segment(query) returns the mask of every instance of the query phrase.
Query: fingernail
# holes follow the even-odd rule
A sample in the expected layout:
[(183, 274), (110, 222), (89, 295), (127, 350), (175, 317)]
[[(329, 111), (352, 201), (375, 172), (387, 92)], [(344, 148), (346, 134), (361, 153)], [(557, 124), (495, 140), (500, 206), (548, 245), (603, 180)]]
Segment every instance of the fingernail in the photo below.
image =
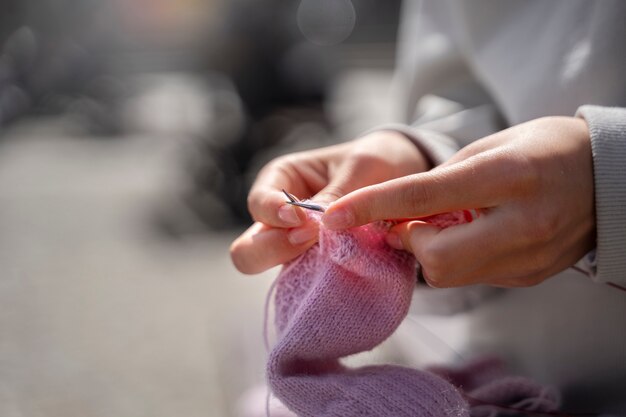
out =
[(297, 226), (301, 224), (301, 221), (296, 212), (294, 207), (286, 204), (279, 208), (278, 213), (278, 217), (283, 221), (288, 224), (292, 226)]
[(390, 232), (386, 236), (386, 240), (387, 242), (392, 248), (400, 250), (403, 249), (403, 244), (398, 234)]
[(306, 227), (294, 229), (289, 232), (287, 236), (289, 241), (292, 245), (301, 245), (310, 241), (316, 238), (318, 234), (318, 230), (316, 228)]
[(342, 229), (347, 228), (353, 225), (354, 221), (353, 214), (345, 210), (338, 210), (333, 212), (324, 214), (322, 218), (323, 224), (330, 229)]

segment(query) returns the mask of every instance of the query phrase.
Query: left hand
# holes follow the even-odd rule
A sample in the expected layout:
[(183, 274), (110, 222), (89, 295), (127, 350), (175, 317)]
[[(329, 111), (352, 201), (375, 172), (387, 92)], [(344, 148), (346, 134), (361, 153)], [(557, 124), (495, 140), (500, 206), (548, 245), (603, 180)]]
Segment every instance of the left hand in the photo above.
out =
[(230, 250), (232, 260), (238, 270), (247, 274), (255, 274), (277, 265), (286, 263), (303, 253), (317, 242), (318, 234), (318, 224), (308, 220), (302, 209), (285, 204), (285, 196), (280, 189), (286, 189), (300, 197), (314, 196), (316, 202), (327, 203), (361, 187), (429, 169), (431, 163), (411, 140), (399, 132), (379, 130), (357, 139), (333, 146), (286, 155), (273, 160), (262, 169), (253, 185), (248, 198), (249, 211), (256, 222), (232, 243)]
[(443, 229), (417, 221), (410, 221), (399, 224), (392, 229), (388, 241), (393, 246), (411, 251), (422, 266), (426, 280), (434, 287), (447, 287), (483, 283), (499, 286), (514, 287), (535, 285), (572, 265), (595, 246), (595, 225), (593, 171), (589, 130), (584, 120), (570, 117), (546, 117), (515, 126), (477, 141), (458, 152), (451, 160), (429, 172), (411, 175), (360, 189), (346, 195), (330, 205), (322, 220), (328, 228), (339, 229), (356, 226), (383, 219), (414, 218), (463, 209), (478, 209), (481, 215), (474, 222)]

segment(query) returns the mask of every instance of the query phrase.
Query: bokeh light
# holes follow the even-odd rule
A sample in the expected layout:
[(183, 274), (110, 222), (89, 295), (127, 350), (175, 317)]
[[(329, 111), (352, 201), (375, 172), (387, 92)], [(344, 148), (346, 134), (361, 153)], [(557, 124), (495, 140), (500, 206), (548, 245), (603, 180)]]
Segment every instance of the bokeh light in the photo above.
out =
[(298, 8), (297, 15), (298, 26), (304, 36), (311, 42), (318, 45), (334, 45), (342, 42), (350, 36), (354, 29), (357, 17), (354, 7), (351, 0), (302, 0)]

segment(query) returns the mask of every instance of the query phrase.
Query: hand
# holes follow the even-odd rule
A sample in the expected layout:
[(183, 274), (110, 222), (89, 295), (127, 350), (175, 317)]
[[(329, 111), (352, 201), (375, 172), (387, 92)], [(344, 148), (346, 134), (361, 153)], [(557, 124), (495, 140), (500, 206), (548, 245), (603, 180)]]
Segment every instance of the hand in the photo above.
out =
[(450, 161), (426, 173), (412, 175), (357, 190), (331, 204), (322, 219), (326, 227), (338, 229), (360, 225), (382, 219), (413, 218), (462, 209), (479, 209), (480, 217), (471, 223), (442, 229), (417, 221), (404, 222), (394, 227), (388, 238), (390, 245), (411, 251), (422, 266), (425, 277), (433, 287), (446, 287), (482, 283), (510, 287), (534, 285), (572, 265), (595, 246), (595, 220), (592, 159), (589, 133), (585, 120), (565, 117), (548, 117), (534, 120), (497, 133), (475, 142), (458, 152)]
[(378, 131), (356, 140), (330, 147), (283, 156), (272, 161), (262, 169), (251, 189), (248, 200), (249, 211), (256, 222), (230, 245), (231, 258), (237, 269), (244, 273), (257, 273), (295, 258), (315, 243), (318, 235), (317, 225), (307, 221), (306, 214), (300, 209), (284, 203), (286, 199), (280, 189), (284, 189), (300, 198), (310, 198), (319, 202), (331, 202), (349, 192), (365, 186), (429, 169), (429, 163), (414, 144), (402, 134), (392, 131)]

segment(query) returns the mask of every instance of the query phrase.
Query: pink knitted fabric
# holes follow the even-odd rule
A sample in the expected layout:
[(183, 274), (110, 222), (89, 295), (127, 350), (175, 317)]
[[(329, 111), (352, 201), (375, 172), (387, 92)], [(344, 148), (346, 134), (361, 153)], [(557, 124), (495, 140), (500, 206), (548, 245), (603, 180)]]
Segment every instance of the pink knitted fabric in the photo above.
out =
[[(351, 370), (340, 363), (341, 357), (372, 349), (390, 336), (407, 314), (415, 281), (415, 258), (408, 253), (395, 250), (387, 245), (384, 238), (388, 225), (380, 223), (338, 232), (320, 227), (319, 242), (300, 257), (285, 266), (277, 279), (275, 301), (275, 323), (277, 331), (277, 342), (270, 353), (267, 366), (268, 383), (274, 395), (299, 416), (323, 417), (328, 416), (461, 417), (470, 416), (471, 407), (462, 390), (445, 379), (462, 373), (429, 372), (395, 366), (372, 366)], [(493, 399), (492, 393), (508, 389), (515, 401), (539, 395), (539, 388), (530, 382), (502, 388), (497, 382), (494, 387), (472, 379), (474, 390), (487, 386), (478, 396)], [(467, 221), (467, 214), (442, 215), (440, 224), (435, 216), (428, 220), (443, 227)], [(319, 214), (309, 213), (314, 220), (319, 220)], [(555, 408), (552, 403), (543, 408)]]

